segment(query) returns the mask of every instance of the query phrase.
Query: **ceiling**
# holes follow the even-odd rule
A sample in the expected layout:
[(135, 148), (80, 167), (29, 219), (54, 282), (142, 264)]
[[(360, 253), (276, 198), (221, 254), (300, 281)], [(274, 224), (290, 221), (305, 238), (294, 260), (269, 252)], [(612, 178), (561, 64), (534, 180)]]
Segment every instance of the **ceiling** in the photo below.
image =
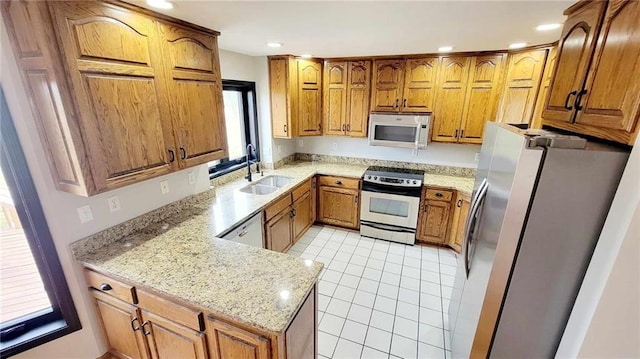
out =
[[(153, 10), (222, 32), (218, 42), (220, 48), (253, 56), (279, 54), (311, 54), (318, 57), (330, 57), (424, 53), (437, 52), (438, 47), (447, 45), (454, 46), (454, 51), (473, 51), (506, 49), (511, 42), (524, 42), (534, 45), (556, 41), (560, 34), (560, 29), (544, 32), (535, 31), (538, 24), (563, 22), (565, 18), (561, 12), (576, 1), (521, 1), (371, 1), (293, 1), (289, 2), (273, 1), (181, 1), (177, 0), (171, 10)], [(282, 42), (284, 46), (277, 49), (270, 48), (265, 44), (270, 41)], [(128, 0), (132, 3), (151, 9), (143, 0)]]

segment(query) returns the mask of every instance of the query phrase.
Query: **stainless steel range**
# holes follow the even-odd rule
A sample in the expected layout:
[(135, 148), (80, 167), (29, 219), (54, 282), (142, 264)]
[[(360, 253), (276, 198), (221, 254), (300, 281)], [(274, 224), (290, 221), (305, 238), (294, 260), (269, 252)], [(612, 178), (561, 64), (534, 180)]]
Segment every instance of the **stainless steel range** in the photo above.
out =
[(365, 172), (363, 176), (361, 212), (360, 219), (360, 235), (414, 245), (416, 232), (421, 192), (424, 176), (424, 171), (395, 168), (371, 166)]

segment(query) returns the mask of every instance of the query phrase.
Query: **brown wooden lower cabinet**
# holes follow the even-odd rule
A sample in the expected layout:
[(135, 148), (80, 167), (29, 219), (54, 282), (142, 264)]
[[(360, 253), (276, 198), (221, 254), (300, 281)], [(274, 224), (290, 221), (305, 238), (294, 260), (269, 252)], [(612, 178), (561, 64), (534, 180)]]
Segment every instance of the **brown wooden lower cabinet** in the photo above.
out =
[(206, 325), (211, 357), (215, 359), (266, 359), (270, 357), (270, 343), (269, 339), (262, 336), (251, 333), (213, 318), (208, 318)]
[(451, 234), (449, 238), (449, 246), (459, 253), (460, 253), (464, 240), (465, 229), (470, 206), (470, 196), (460, 193), (458, 194), (453, 216), (451, 230)]
[(268, 249), (280, 252), (284, 252), (292, 246), (293, 242), (293, 235), (292, 226), (293, 214), (292, 210), (288, 207), (265, 223), (265, 229), (267, 250)]
[(348, 228), (355, 229), (359, 229), (359, 221), (360, 205), (359, 201), (360, 185), (360, 180), (327, 176), (321, 176), (318, 181), (319, 185), (318, 190), (318, 216), (317, 221), (328, 224)]
[(417, 242), (422, 242), (436, 244), (447, 244), (450, 225), (453, 192), (452, 191), (428, 187), (424, 187), (422, 197), (418, 221), (418, 226), (416, 236)]
[(297, 240), (301, 238), (305, 231), (313, 224), (315, 215), (313, 207), (315, 203), (315, 188), (313, 187), (314, 179), (310, 179), (305, 181), (277, 200), (265, 209), (264, 214), (265, 221), (264, 223), (266, 243), (266, 248), (272, 250), (280, 252), (286, 252)]
[(306, 192), (303, 196), (295, 201), (292, 206), (293, 210), (293, 234), (294, 242), (298, 240), (312, 224), (312, 205), (311, 196), (310, 192)]
[[(273, 333), (208, 314), (204, 320), (204, 311), (186, 307), (164, 298), (130, 286), (134, 295), (132, 304), (109, 293), (90, 288), (107, 341), (109, 351), (100, 358), (143, 359), (298, 359), (315, 358), (317, 354), (317, 289), (313, 287), (286, 329), (280, 333)], [(123, 286), (127, 285), (106, 276), (100, 275), (111, 283)], [(87, 268), (85, 273), (96, 273)]]

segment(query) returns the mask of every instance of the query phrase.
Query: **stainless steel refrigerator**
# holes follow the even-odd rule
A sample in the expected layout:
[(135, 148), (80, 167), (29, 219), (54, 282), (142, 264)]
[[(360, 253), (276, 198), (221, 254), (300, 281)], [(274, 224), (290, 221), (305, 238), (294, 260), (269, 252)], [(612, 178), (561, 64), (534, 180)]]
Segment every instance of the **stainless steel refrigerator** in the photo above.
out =
[(576, 136), (565, 136), (542, 130), (523, 130), (511, 125), (488, 123), (485, 130), (462, 252), (459, 260), (448, 315), (453, 358), (549, 358), (554, 356), (629, 155), (629, 150), (590, 142)]

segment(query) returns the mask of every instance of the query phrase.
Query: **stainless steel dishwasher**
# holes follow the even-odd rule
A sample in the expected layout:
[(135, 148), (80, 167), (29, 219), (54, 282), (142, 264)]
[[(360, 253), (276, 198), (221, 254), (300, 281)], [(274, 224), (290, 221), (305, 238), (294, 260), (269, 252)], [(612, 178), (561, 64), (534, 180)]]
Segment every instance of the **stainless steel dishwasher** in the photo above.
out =
[(260, 248), (264, 248), (263, 245), (262, 213), (260, 212), (236, 227), (221, 238), (233, 241)]

